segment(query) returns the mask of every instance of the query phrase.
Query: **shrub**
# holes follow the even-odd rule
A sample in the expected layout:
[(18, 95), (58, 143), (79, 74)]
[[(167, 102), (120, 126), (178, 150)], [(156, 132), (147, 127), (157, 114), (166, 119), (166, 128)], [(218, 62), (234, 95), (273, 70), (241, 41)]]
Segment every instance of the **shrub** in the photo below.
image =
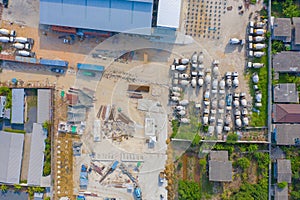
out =
[(4, 128), (4, 131), (9, 132), (16, 133), (20, 133), (24, 134), (27, 132), (23, 130), (19, 130), (8, 128)]
[(231, 144), (237, 143), (236, 142), (238, 139), (238, 135), (234, 133), (230, 133), (232, 134), (228, 134), (227, 137), (226, 143)]
[(282, 189), (286, 187), (287, 187), (288, 183), (286, 182), (281, 182), (277, 184), (278, 187)]
[(8, 190), (8, 186), (4, 184), (1, 185), (1, 190), (2, 192), (6, 192)]
[(241, 157), (243, 158), (239, 158), (237, 161), (237, 165), (243, 169), (244, 170), (248, 168), (249, 168), (250, 164), (249, 158), (248, 160), (246, 157)]

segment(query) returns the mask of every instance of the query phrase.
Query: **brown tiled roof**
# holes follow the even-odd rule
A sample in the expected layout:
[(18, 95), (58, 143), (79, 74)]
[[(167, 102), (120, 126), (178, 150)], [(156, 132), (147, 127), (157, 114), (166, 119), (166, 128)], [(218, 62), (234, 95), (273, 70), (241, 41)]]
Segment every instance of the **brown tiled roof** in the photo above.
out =
[(274, 116), (274, 120), (275, 122), (290, 123), (300, 123), (300, 104), (275, 104)]

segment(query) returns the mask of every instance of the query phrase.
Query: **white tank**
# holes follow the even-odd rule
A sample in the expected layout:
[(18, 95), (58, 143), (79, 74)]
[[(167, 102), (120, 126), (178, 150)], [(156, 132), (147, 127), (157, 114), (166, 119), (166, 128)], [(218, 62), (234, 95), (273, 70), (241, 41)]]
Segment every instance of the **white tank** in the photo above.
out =
[(265, 40), (265, 37), (261, 36), (257, 36), (253, 38), (255, 42), (261, 42)]
[(18, 50), (20, 51), (16, 51), (16, 54), (20, 56), (23, 56), (28, 57), (32, 56), (31, 52), (23, 50)]
[(176, 110), (180, 111), (181, 110), (185, 110), (185, 107), (181, 106), (176, 106)]
[(241, 127), (242, 123), (240, 118), (237, 118), (235, 121), (235, 123), (237, 127)]
[(6, 29), (0, 29), (0, 34), (5, 35), (10, 35), (10, 31)]
[(203, 86), (203, 81), (204, 83), (203, 78), (199, 78), (198, 80), (198, 84), (200, 87)]
[(187, 68), (187, 66), (183, 65), (178, 65), (180, 66), (176, 66), (175, 69), (179, 71), (185, 71)]
[(194, 78), (191, 80), (191, 83), (192, 87), (196, 87), (197, 83), (196, 77), (192, 77)]
[(28, 39), (24, 37), (16, 37), (15, 40), (17, 42), (24, 43), (28, 42)]
[(252, 63), (252, 66), (255, 68), (259, 68), (264, 67), (264, 64), (262, 63)]
[(173, 101), (179, 101), (179, 97), (172, 96), (171, 99)]
[(172, 87), (172, 91), (175, 92), (181, 92), (183, 90), (179, 87)]
[(263, 35), (266, 31), (263, 29), (254, 29), (254, 33), (258, 35)]
[(234, 106), (237, 107), (240, 105), (238, 100), (234, 100), (233, 103)]
[(261, 57), (265, 55), (265, 53), (260, 51), (255, 51), (254, 53), (254, 57)]
[(259, 50), (265, 48), (266, 46), (267, 45), (260, 43), (255, 44), (253, 45), (254, 49), (255, 49)]
[(233, 81), (233, 85), (236, 86), (240, 85), (239, 84), (239, 81), (237, 77), (235, 77)]
[(246, 127), (247, 125), (248, 127), (249, 123), (248, 117), (244, 117), (243, 119), (243, 123)]
[(10, 38), (8, 37), (0, 37), (0, 42), (6, 43), (10, 42)]
[(205, 116), (203, 118), (203, 123), (204, 125), (208, 124), (208, 118), (209, 117)]
[(186, 113), (186, 111), (184, 110), (182, 110), (177, 113), (181, 116), (184, 116)]
[(179, 105), (185, 106), (189, 104), (189, 101), (187, 100), (183, 100), (179, 102)]
[(230, 44), (239, 44), (240, 40), (236, 38), (231, 38), (230, 40)]
[(256, 74), (254, 74), (252, 78), (252, 79), (254, 83), (258, 83), (259, 81), (259, 76)]
[(184, 58), (180, 60), (181, 62), (180, 63), (184, 65), (188, 64), (189, 63), (189, 59), (185, 58)]
[(198, 52), (194, 52), (193, 56), (192, 54), (192, 60), (191, 58), (192, 62), (193, 63), (197, 63), (198, 58), (197, 53)]
[(181, 118), (180, 121), (181, 123), (185, 123), (186, 124), (190, 123), (190, 120), (186, 118)]
[(14, 47), (18, 49), (24, 49), (25, 45), (26, 44), (18, 43), (14, 43), (13, 46)]
[(241, 101), (241, 105), (245, 107), (247, 104), (247, 100), (246, 99), (242, 99)]

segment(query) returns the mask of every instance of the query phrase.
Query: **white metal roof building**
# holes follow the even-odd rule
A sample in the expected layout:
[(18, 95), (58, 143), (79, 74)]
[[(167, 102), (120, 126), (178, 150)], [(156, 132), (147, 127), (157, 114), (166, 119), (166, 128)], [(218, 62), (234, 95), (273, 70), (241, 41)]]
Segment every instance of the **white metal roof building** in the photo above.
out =
[(6, 96), (0, 96), (0, 117), (4, 117), (5, 113), (6, 98)]
[(38, 89), (37, 100), (37, 123), (43, 123), (50, 120), (51, 110), (51, 90), (49, 89)]
[(12, 110), (11, 119), (11, 123), (18, 124), (23, 124), (24, 122), (24, 102), (25, 94), (24, 89), (12, 89)]
[(19, 184), (20, 175), (21, 171), (21, 166), (23, 154), (23, 149), (24, 135), (22, 134), (12, 133), (1, 131), (0, 132), (0, 161), (1, 159), (0, 166), (0, 182), (4, 183), (13, 184)]
[(38, 186), (41, 184), (41, 180), (43, 172), (44, 153), (43, 153), (45, 149), (45, 143), (44, 141), (47, 137), (43, 130), (42, 125), (34, 122), (33, 126), (33, 130), (31, 140), (30, 153), (29, 162), (28, 173), (27, 184), (29, 185), (33, 185)]
[(158, 9), (157, 22), (157, 26), (172, 28), (178, 28), (180, 24), (181, 5), (181, 0), (159, 0)]
[(40, 24), (63, 26), (88, 29), (117, 32), (135, 32), (131, 30), (144, 28), (148, 28), (148, 35), (151, 31), (153, 0), (82, 0), (40, 0)]

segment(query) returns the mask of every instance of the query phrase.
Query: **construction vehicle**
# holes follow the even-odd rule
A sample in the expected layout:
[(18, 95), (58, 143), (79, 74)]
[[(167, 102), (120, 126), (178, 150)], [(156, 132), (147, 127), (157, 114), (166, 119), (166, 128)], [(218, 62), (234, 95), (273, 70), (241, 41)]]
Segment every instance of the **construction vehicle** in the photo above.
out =
[(110, 174), (116, 169), (119, 163), (118, 161), (114, 161), (111, 166), (108, 170), (100, 180), (99, 183), (100, 183)]
[(210, 104), (210, 91), (207, 89), (204, 93), (204, 105), (207, 106)]
[(182, 80), (178, 83), (184, 86), (186, 86), (191, 82), (187, 80), (186, 80)]
[(185, 79), (185, 80), (190, 78), (191, 77), (187, 74), (183, 73), (184, 74), (179, 74), (179, 78), (181, 79)]
[(202, 64), (203, 63), (204, 55), (203, 57), (203, 52), (200, 52), (198, 55), (198, 64)]
[(177, 70), (178, 71), (185, 71), (187, 68), (187, 66), (183, 65), (177, 65), (179, 66), (173, 65), (171, 65), (171, 70), (173, 71)]
[(206, 70), (205, 80), (204, 81), (206, 85), (210, 84), (211, 82), (211, 70), (209, 69)]
[(260, 51), (255, 51), (253, 55), (255, 56), (253, 57), (261, 57), (265, 55), (265, 53)]
[(230, 72), (226, 72), (225, 77), (226, 82), (226, 86), (230, 88), (232, 85), (232, 75), (231, 77), (232, 73)]
[(229, 44), (234, 45), (244, 45), (245, 44), (245, 40), (241, 39), (242, 40), (235, 38), (231, 38), (229, 42)]
[(196, 77), (193, 77), (191, 81), (191, 84), (193, 88), (195, 88), (197, 84), (197, 82)]
[(253, 73), (252, 77), (252, 81), (255, 83), (258, 83), (259, 81), (259, 77), (257, 73), (255, 73), (257, 72)]
[(232, 94), (228, 94), (226, 97), (226, 106), (229, 107), (231, 106), (232, 102)]
[(34, 40), (31, 38), (19, 37), (15, 37), (14, 40), (14, 42), (23, 43), (28, 43), (32, 45), (34, 44)]
[(12, 46), (17, 49), (20, 49), (31, 50), (32, 47), (31, 44), (27, 43), (24, 44), (20, 43), (14, 43)]
[(176, 106), (175, 109), (179, 111), (181, 110), (185, 110), (185, 107), (180, 105), (178, 106)]
[(254, 25), (255, 28), (263, 28), (265, 24), (264, 22), (255, 22)]
[(29, 57), (35, 57), (35, 53), (34, 52), (30, 52), (25, 50), (18, 50), (17, 52), (16, 50), (16, 55), (20, 56)]
[(204, 80), (203, 79), (204, 73), (202, 71), (198, 73), (199, 78), (198, 79), (198, 84), (201, 88), (203, 86)]
[(259, 68), (264, 67), (264, 64), (262, 63), (256, 63), (248, 62), (247, 65), (248, 68), (253, 68), (251, 67), (255, 68)]
[(142, 196), (141, 189), (139, 187), (135, 187), (134, 191), (134, 195), (136, 199), (137, 200), (142, 200)]
[(261, 42), (265, 40), (265, 37), (261, 36), (255, 36), (257, 37), (253, 37), (253, 41), (256, 42)]
[[(258, 50), (262, 49), (266, 47), (266, 45), (261, 43), (255, 43), (257, 44), (253, 44), (253, 49)], [(253, 43), (248, 43), (251, 44)]]
[(198, 60), (197, 52), (194, 52), (192, 56), (191, 61), (192, 64), (196, 64)]
[(242, 118), (242, 121), (244, 126), (248, 126), (249, 125), (249, 121), (248, 116), (247, 118), (246, 116)]
[(180, 100), (179, 97), (171, 96), (170, 99), (171, 101), (178, 102)]
[(105, 167), (104, 166), (101, 168), (95, 164), (91, 162), (91, 165), (92, 169), (100, 175), (103, 176), (102, 170), (103, 171)]
[(240, 118), (240, 116), (236, 116), (236, 118), (235, 123), (236, 127), (240, 128), (242, 126), (242, 122)]
[(189, 63), (189, 59), (185, 58), (181, 58), (183, 59), (179, 59), (179, 63), (182, 65), (187, 65)]
[(247, 105), (247, 101), (245, 97), (247, 95), (244, 93), (240, 93), (240, 104), (244, 107), (248, 106)]
[(0, 38), (0, 42), (4, 43), (13, 42), (13, 38), (11, 37), (7, 37), (1, 36)]
[(266, 30), (262, 29), (254, 29), (253, 33), (256, 35), (261, 35), (265, 34)]
[(219, 86), (220, 90), (224, 90), (225, 88), (225, 82), (224, 78), (222, 78), (219, 83)]
[(172, 91), (175, 92), (181, 92), (183, 90), (179, 87), (172, 87)]
[(0, 30), (0, 34), (6, 36), (10, 36), (15, 37), (16, 35), (16, 31), (14, 30), (9, 31), (9, 30), (1, 28)]

